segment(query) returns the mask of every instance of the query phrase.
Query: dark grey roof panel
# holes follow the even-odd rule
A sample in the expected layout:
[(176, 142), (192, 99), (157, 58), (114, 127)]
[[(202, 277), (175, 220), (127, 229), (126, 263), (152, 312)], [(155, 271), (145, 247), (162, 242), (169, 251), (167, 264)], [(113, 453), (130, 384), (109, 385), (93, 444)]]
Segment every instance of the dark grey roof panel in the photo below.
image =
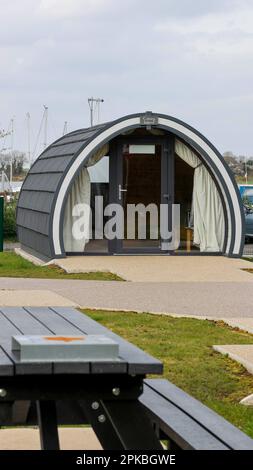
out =
[(18, 203), (18, 207), (20, 208), (24, 208), (37, 211), (46, 213), (50, 213), (51, 208), (54, 196), (54, 193), (45, 192), (31, 191), (23, 190), (20, 195)]
[(17, 225), (27, 228), (45, 235), (48, 235), (49, 231), (49, 226), (50, 214), (41, 213), (41, 212), (32, 211), (27, 209), (19, 208), (18, 212), (17, 213)]
[(71, 142), (84, 141), (88, 139), (94, 135), (94, 131), (88, 131), (85, 133), (75, 134), (71, 136), (67, 136), (66, 138), (60, 139), (62, 140), (58, 143), (53, 144), (53, 147), (58, 146), (56, 145), (71, 143)]
[(55, 173), (37, 174), (33, 174), (29, 173), (23, 185), (23, 190), (31, 190), (44, 191), (55, 192), (62, 175), (62, 173)]
[(85, 142), (88, 139), (85, 139), (80, 142), (76, 142), (68, 143), (60, 145), (57, 145), (57, 147), (53, 147), (51, 148), (57, 151), (57, 154), (54, 155), (60, 154), (58, 155), (66, 155), (72, 153), (74, 153), (73, 154), (77, 152)]
[(95, 134), (96, 133), (101, 129), (107, 126), (112, 123), (114, 122), (112, 121), (106, 121), (108, 122), (101, 123), (91, 127), (79, 129), (71, 132), (62, 137), (66, 137), (83, 133), (91, 132)]
[(45, 157), (45, 153), (40, 156), (43, 158), (49, 158), (62, 155), (68, 155), (76, 153), (82, 146), (84, 144), (83, 140), (82, 142), (77, 142), (71, 143), (64, 145), (58, 145), (54, 147), (52, 145), (48, 150), (48, 152), (46, 156)]
[(66, 168), (68, 164), (72, 159), (74, 157), (71, 155), (67, 155), (69, 156), (55, 157), (51, 159), (49, 158), (45, 159), (38, 159), (34, 164), (31, 169), (29, 173), (32, 174), (38, 173), (42, 174), (44, 173), (59, 172), (63, 172)]
[(24, 227), (18, 226), (18, 237), (22, 244), (41, 254), (45, 256), (45, 257), (52, 258), (52, 254), (50, 248), (49, 237), (44, 235), (37, 232), (35, 232)]

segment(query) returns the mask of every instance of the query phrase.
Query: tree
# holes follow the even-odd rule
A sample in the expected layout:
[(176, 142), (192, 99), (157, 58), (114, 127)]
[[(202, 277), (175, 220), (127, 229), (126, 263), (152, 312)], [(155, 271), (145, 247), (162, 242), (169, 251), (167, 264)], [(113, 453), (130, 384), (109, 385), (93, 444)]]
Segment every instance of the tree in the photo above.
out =
[(8, 178), (10, 178), (10, 166), (12, 163), (12, 173), (14, 177), (17, 176), (21, 176), (24, 172), (24, 165), (26, 161), (26, 157), (25, 153), (20, 151), (15, 150), (13, 151), (8, 153), (4, 153), (0, 154), (0, 171), (5, 171), (6, 175), (7, 173)]

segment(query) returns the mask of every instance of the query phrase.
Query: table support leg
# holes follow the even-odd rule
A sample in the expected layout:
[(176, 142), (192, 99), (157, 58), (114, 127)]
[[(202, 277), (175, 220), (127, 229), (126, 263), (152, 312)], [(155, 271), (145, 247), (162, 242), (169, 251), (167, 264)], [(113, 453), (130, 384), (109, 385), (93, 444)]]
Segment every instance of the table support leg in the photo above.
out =
[(110, 401), (102, 402), (107, 415), (116, 431), (125, 450), (158, 450), (162, 449), (162, 445), (156, 435), (155, 430), (151, 422), (147, 416), (141, 404), (136, 400), (132, 400), (126, 401), (121, 400), (117, 401)]
[(104, 450), (123, 450), (124, 448), (110, 420), (109, 420), (105, 410), (101, 402), (99, 401), (95, 402), (97, 406), (95, 408), (91, 407), (94, 405), (94, 401), (87, 400), (85, 401), (80, 401), (79, 403), (82, 410), (87, 418), (95, 433), (101, 445)]
[(60, 450), (57, 423), (56, 406), (54, 401), (49, 401), (45, 400), (43, 401), (38, 401), (36, 402), (38, 422), (40, 432), (41, 450)]

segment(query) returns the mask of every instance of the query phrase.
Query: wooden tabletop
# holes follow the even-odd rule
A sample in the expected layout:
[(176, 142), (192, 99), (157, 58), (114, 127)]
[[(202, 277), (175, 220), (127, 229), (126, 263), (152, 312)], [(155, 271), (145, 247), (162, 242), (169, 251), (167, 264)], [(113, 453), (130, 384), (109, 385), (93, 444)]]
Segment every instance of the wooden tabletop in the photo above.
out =
[[(132, 375), (161, 374), (163, 370), (162, 363), (90, 318), (73, 308), (67, 307), (0, 307), (0, 376), (30, 375), (73, 374), (127, 374)], [(59, 335), (79, 335), (82, 334), (100, 334), (105, 335), (119, 343), (119, 360), (113, 361), (51, 362), (26, 363), (19, 360), (18, 352), (12, 351), (11, 344), (12, 336), (17, 335), (50, 335), (54, 334)]]

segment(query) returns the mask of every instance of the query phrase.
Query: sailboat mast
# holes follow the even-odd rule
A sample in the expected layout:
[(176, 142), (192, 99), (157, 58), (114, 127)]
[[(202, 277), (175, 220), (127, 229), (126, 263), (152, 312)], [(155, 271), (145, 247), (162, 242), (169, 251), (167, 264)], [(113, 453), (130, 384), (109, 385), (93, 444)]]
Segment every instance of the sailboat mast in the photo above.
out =
[(44, 150), (47, 146), (47, 140), (48, 124), (48, 107), (44, 105), (44, 144), (43, 142)]
[(12, 118), (11, 121), (11, 144), (10, 161), (10, 184), (12, 187), (13, 173), (13, 159), (14, 141), (14, 118)]
[(64, 123), (63, 131), (63, 135), (62, 133), (63, 137), (67, 132), (67, 129), (68, 123), (66, 120)]
[(30, 124), (31, 119), (30, 114), (28, 111), (26, 115), (27, 121), (27, 154), (29, 169), (31, 166), (31, 148), (30, 131), (31, 131)]

